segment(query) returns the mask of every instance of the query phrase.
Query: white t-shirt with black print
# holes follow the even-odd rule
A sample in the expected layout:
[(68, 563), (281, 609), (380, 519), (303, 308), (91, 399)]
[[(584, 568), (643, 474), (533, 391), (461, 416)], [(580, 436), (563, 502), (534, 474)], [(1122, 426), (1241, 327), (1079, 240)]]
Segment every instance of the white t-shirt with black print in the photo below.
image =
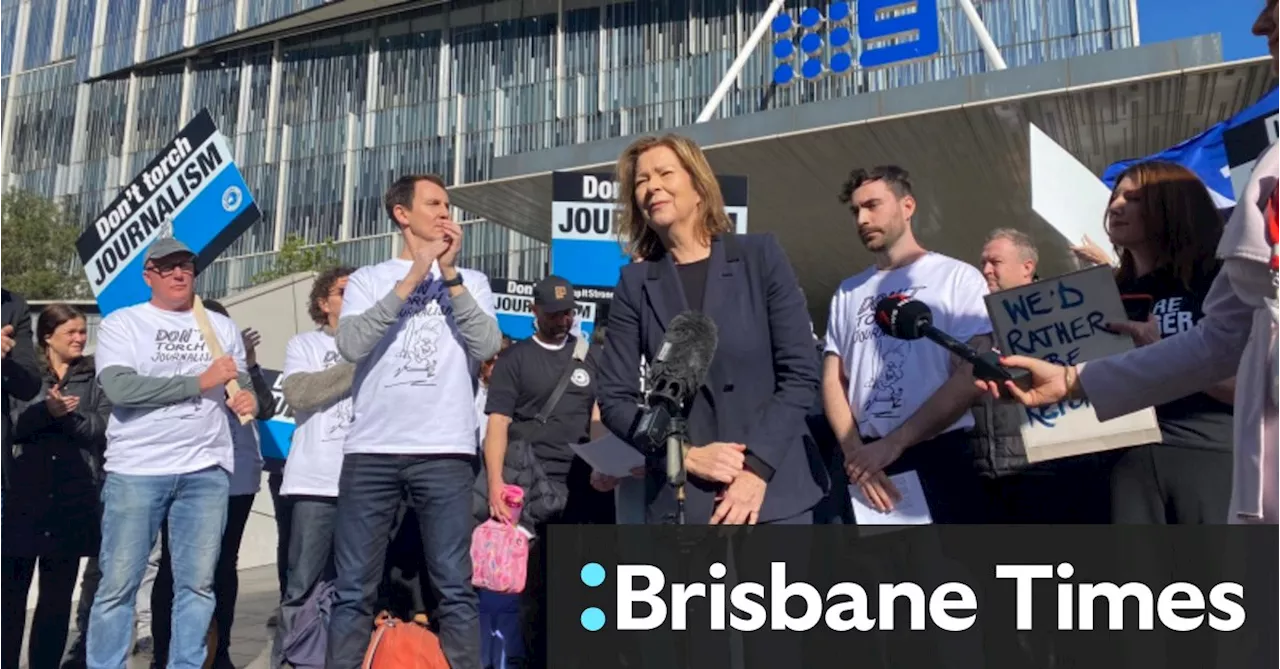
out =
[[(352, 420), (352, 398), (348, 395), (318, 410), (309, 412), (296, 411), (294, 417), (295, 427), (286, 461), (281, 489), (281, 495), (300, 495), (336, 497), (339, 491), (338, 485), (343, 459), (343, 448)], [(283, 379), (298, 373), (315, 373), (323, 371), (343, 361), (338, 351), (335, 338), (321, 330), (297, 334), (286, 345)]]
[[(216, 465), (230, 472), (234, 469), (233, 444), (229, 426), (225, 386), (217, 386), (196, 397), (171, 405), (153, 408), (115, 406), (108, 421), (105, 471), (130, 475), (172, 475), (192, 472)], [(192, 312), (165, 311), (147, 302), (112, 312), (99, 325), (96, 358), (97, 372), (113, 366), (123, 366), (149, 377), (200, 376), (213, 361)], [(209, 312), (209, 321), (225, 353), (232, 356), (240, 373), (246, 374), (245, 353), (240, 333), (231, 320), (219, 314)]]
[[(950, 352), (926, 339), (907, 341), (886, 336), (874, 321), (877, 301), (891, 294), (902, 293), (931, 307), (934, 326), (962, 342), (993, 331), (983, 298), (989, 292), (985, 281), (976, 267), (931, 251), (906, 267), (882, 272), (873, 266), (843, 282), (831, 299), (825, 349), (840, 356), (849, 382), (848, 399), (860, 435), (877, 439), (886, 436), (912, 416), (951, 376)], [(955, 423), (941, 432), (971, 428), (974, 422), (971, 413), (966, 411)]]
[[(398, 318), (366, 358), (357, 365), (352, 389), (354, 418), (343, 452), (348, 453), (420, 454), (475, 454), (478, 424), (474, 406), (474, 383), (480, 363), (471, 359), (454, 320), (452, 302), (437, 268), (431, 272), (400, 307)], [(360, 315), (391, 292), (413, 265), (409, 260), (396, 258), (359, 269), (348, 277), (341, 318)], [(476, 270), (458, 269), (467, 288), (485, 314), (497, 318), (488, 278)]]

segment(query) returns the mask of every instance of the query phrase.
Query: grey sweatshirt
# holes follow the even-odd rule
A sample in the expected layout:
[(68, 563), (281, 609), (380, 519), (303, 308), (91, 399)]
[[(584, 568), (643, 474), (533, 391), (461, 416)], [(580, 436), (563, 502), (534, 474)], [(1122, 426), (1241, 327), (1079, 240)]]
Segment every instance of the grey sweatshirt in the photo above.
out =
[[(105, 368), (98, 377), (104, 393), (115, 407), (143, 408), (157, 408), (176, 404), (201, 395), (198, 376), (155, 377), (140, 375), (132, 368), (120, 365)], [(240, 386), (244, 389), (254, 392), (254, 386), (248, 373), (239, 373), (238, 378)]]
[[(355, 364), (350, 362), (340, 362), (323, 371), (315, 372), (300, 372), (292, 374), (283, 380), (282, 391), (286, 402), (296, 411), (311, 412), (329, 405), (347, 395), (350, 391), (354, 376)], [(331, 336), (335, 333), (327, 326), (322, 329)]]
[[(393, 290), (360, 315), (346, 317), (341, 320), (337, 335), (337, 347), (342, 356), (351, 362), (359, 363), (375, 348), (391, 326), (397, 322), (400, 308), (404, 302)], [(495, 318), (485, 313), (471, 293), (465, 291), (460, 295), (451, 298), (455, 322), (471, 358), (478, 361), (489, 360), (501, 350), (502, 334)]]

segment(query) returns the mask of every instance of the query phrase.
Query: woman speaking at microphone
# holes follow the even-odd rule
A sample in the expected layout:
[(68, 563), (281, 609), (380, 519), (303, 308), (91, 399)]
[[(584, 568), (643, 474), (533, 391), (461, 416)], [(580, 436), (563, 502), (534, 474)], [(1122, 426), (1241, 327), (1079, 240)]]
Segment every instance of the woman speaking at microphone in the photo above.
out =
[[(1235, 375), (1233, 482), (1227, 522), (1234, 524), (1280, 524), (1280, 476), (1277, 472), (1280, 390), (1276, 387), (1280, 360), (1280, 310), (1277, 306), (1280, 238), (1278, 183), (1280, 179), (1280, 150), (1275, 142), (1261, 153), (1225, 228), (1216, 253), (1223, 264), (1204, 299), (1203, 318), (1191, 329), (1134, 350), (1075, 366), (1061, 367), (1031, 358), (1012, 356), (1005, 363), (1030, 370), (1033, 384), (1026, 392), (1012, 386), (1008, 389), (1021, 404), (1043, 407), (1068, 397), (1089, 399), (1101, 421), (1194, 394)], [(1267, 0), (1253, 25), (1253, 34), (1267, 38), (1275, 72), (1280, 71), (1277, 22), (1277, 0)], [(1139, 334), (1134, 323), (1118, 323), (1113, 326), (1131, 336)], [(992, 383), (977, 382), (994, 394), (1000, 390)]]
[[(629, 440), (641, 415), (640, 359), (654, 361), (671, 321), (684, 311), (701, 312), (718, 326), (718, 344), (708, 372), (689, 407), (687, 426), (685, 518), (689, 524), (808, 524), (826, 486), (814, 476), (823, 470), (804, 420), (818, 393), (819, 375), (806, 301), (784, 251), (772, 235), (735, 235), (717, 181), (702, 150), (688, 138), (670, 135), (638, 139), (622, 153), (615, 170), (619, 183), (619, 234), (636, 262), (622, 268), (611, 307), (596, 389), (603, 422), (613, 433)], [(647, 524), (672, 523), (678, 518), (675, 490), (668, 481), (663, 458), (655, 458), (646, 473)]]

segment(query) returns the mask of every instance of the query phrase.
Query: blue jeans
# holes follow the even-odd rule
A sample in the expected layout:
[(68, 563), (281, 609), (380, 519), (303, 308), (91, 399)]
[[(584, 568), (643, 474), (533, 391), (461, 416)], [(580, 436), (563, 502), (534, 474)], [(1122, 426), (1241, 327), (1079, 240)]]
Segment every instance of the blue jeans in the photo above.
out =
[(452, 669), (480, 669), (479, 599), (472, 585), (471, 536), (475, 526), (471, 506), (478, 461), (475, 456), (444, 456), (348, 454), (344, 459), (339, 486), (334, 545), (336, 594), (329, 625), (326, 666), (330, 669), (355, 669), (361, 665), (370, 640), (378, 588), (381, 582), (390, 533), (404, 490), (419, 519), (428, 579), (439, 603), (435, 618), (440, 626), (440, 644)]
[(131, 649), (137, 592), (162, 523), (168, 518), (175, 595), (172, 616), (173, 630), (168, 668), (175, 669), (201, 669), (206, 655), (206, 636), (215, 607), (213, 581), (226, 521), (230, 477), (225, 470), (215, 467), (180, 475), (128, 475), (108, 473), (103, 489), (102, 543), (99, 558), (101, 578), (91, 612), (86, 662), (90, 669), (124, 669)]

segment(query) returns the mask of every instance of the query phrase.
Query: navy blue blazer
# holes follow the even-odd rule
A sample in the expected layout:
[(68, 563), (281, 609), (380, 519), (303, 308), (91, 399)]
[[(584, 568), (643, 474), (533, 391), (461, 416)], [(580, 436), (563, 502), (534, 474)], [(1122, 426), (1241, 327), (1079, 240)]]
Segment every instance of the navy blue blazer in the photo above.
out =
[[(825, 494), (829, 480), (805, 420), (819, 393), (820, 377), (806, 300), (783, 249), (772, 234), (734, 235), (718, 235), (712, 240), (703, 310), (718, 326), (718, 347), (705, 381), (691, 406), (688, 424), (689, 444), (700, 446), (719, 441), (745, 444), (749, 461), (768, 483), (758, 522), (788, 519), (812, 509)], [(661, 346), (668, 322), (689, 307), (673, 259), (665, 253), (657, 259), (624, 265), (610, 308), (607, 331), (597, 374), (597, 396), (603, 422), (615, 435), (629, 436), (640, 413), (640, 359), (652, 360)], [(667, 482), (664, 461), (652, 460), (646, 484), (649, 523), (672, 522), (676, 508), (674, 488)], [(724, 485), (689, 475), (686, 487), (686, 521), (692, 524), (706, 524), (714, 510), (716, 494)]]

